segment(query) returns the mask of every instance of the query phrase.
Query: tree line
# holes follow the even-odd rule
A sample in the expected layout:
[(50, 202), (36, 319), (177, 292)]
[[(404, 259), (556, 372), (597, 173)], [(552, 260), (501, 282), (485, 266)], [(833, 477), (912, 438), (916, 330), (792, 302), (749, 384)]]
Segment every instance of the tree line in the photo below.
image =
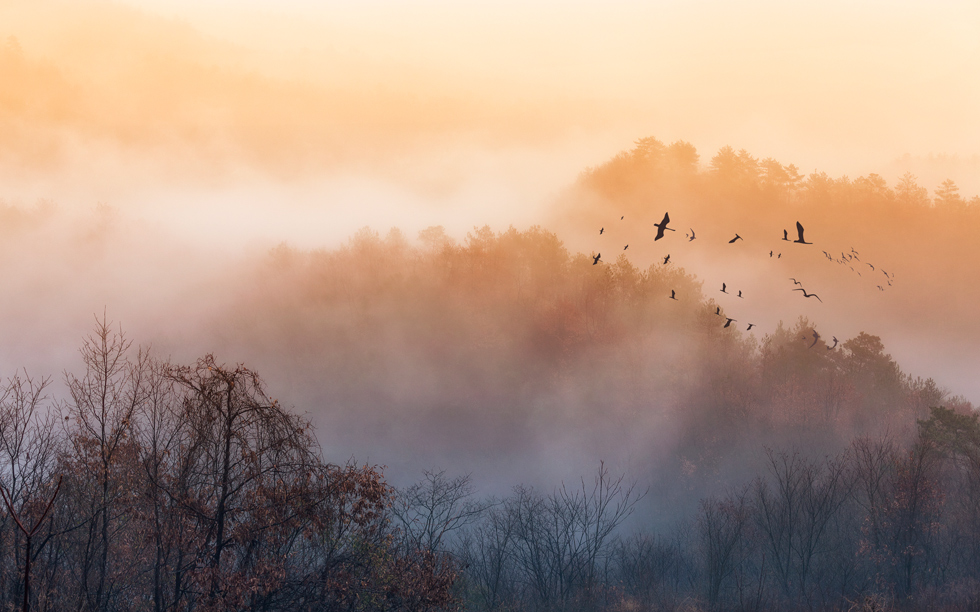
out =
[[(387, 484), (379, 468), (326, 462), (309, 422), (280, 406), (255, 372), (242, 365), (228, 367), (208, 355), (187, 366), (156, 360), (102, 320), (80, 349), (85, 373), (65, 376), (66, 398), (52, 400), (50, 381), (15, 375), (0, 390), (0, 442), (4, 507), (0, 514), (0, 594), (7, 608), (107, 610), (640, 610), (925, 609), (939, 601), (948, 609), (967, 609), (976, 600), (980, 541), (976, 500), (980, 494), (980, 425), (971, 407), (928, 382), (904, 375), (873, 335), (861, 334), (836, 351), (808, 349), (798, 339), (799, 329), (780, 329), (757, 347), (706, 324), (702, 338), (725, 365), (702, 395), (687, 398), (703, 413), (690, 416), (687, 438), (663, 471), (672, 477), (641, 484), (601, 464), (594, 477), (548, 489), (520, 485), (504, 498), (483, 497), (467, 477), (432, 470), (417, 484), (399, 490)], [(669, 504), (678, 497), (671, 487), (698, 497), (697, 504), (658, 518), (640, 511), (651, 497)], [(748, 455), (750, 442), (762, 461), (725, 468)], [(793, 446), (792, 430), (805, 431), (812, 443)], [(691, 324), (713, 314), (696, 309)]]
[(837, 454), (814, 457), (793, 449), (765, 449), (765, 471), (719, 495), (705, 498), (690, 516), (679, 517), (671, 529), (621, 528), (644, 492), (601, 464), (593, 480), (543, 493), (520, 486), (503, 499), (480, 499), (467, 487), (468, 479), (431, 471), (402, 503), (412, 504), (417, 526), (438, 516), (451, 537), (429, 542), (433, 549), (451, 552), (464, 568), (455, 587), (465, 607), (471, 610), (719, 611), (814, 610), (882, 611), (897, 610), (974, 610), (980, 598), (980, 425), (976, 415), (936, 406), (917, 426), (917, 436), (903, 443), (892, 437), (859, 436)]

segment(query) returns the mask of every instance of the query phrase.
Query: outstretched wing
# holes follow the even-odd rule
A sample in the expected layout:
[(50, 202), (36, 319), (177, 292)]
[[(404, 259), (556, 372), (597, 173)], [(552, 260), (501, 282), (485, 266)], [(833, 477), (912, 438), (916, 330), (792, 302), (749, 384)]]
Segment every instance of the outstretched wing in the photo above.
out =
[(800, 222), (798, 221), (797, 220), (796, 225), (797, 229), (800, 243), (804, 242), (804, 229)]

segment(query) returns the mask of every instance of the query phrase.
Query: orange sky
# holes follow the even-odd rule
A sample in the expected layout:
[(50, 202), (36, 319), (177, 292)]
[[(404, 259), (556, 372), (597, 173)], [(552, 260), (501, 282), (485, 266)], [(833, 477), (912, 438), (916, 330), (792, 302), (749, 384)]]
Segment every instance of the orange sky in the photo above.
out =
[[(60, 78), (32, 84), (63, 103), (73, 132), (85, 138), (146, 147), (139, 157), (153, 156), (172, 144), (209, 145), (202, 157), (261, 165), (280, 175), (312, 166), (314, 173), (354, 159), (365, 173), (429, 173), (436, 184), (453, 170), (439, 167), (441, 155), (474, 147), (505, 155), (516, 150), (546, 151), (570, 173), (586, 163), (597, 163), (644, 135), (689, 140), (706, 156), (726, 143), (806, 168), (853, 176), (882, 168), (901, 155), (953, 154), (968, 160), (980, 153), (980, 86), (973, 77), (980, 54), (980, 6), (965, 2), (920, 3), (642, 2), (360, 2), (72, 2), (7, 0), (0, 4), (0, 37), (16, 35), (26, 56), (58, 71)], [(968, 193), (979, 190), (976, 176), (955, 177)], [(424, 171), (405, 161), (405, 157), (425, 155)], [(185, 171), (174, 159), (152, 161)]]
[(891, 185), (908, 168), (931, 190), (951, 177), (967, 198), (980, 192), (980, 102), (980, 5), (974, 2), (477, 2), (378, 0), (347, 2), (0, 0), (0, 201), (28, 204), (44, 197), (67, 209), (89, 210), (100, 201), (191, 243), (235, 253), (285, 242), (299, 247), (335, 246), (363, 226), (402, 228), (408, 236), (438, 223), (460, 238), (475, 225), (523, 227), (546, 218), (545, 209), (583, 168), (601, 163), (642, 136), (692, 142), (706, 163), (723, 144), (836, 176), (881, 172)]

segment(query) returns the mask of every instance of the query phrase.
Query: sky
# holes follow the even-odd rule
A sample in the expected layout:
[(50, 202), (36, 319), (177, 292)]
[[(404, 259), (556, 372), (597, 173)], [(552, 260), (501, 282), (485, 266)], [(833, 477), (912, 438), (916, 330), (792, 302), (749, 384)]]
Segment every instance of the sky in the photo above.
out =
[[(469, 2), (378, 0), (351, 2), (0, 0), (0, 180), (0, 203), (29, 208), (47, 201), (70, 218), (40, 245), (4, 248), (9, 291), (1, 306), (11, 350), (0, 359), (6, 371), (20, 363), (61, 371), (90, 324), (92, 313), (108, 310), (145, 338), (173, 347), (190, 336), (172, 316), (189, 301), (222, 288), (223, 267), (283, 243), (302, 248), (335, 248), (361, 227), (401, 228), (407, 237), (436, 224), (460, 239), (475, 226), (523, 228), (549, 220), (553, 204), (585, 168), (596, 166), (646, 136), (692, 142), (705, 164), (722, 145), (836, 176), (880, 173), (892, 185), (909, 170), (931, 191), (949, 177), (967, 198), (980, 192), (980, 130), (980, 4), (973, 2), (556, 2)], [(955, 365), (932, 360), (913, 330), (892, 343), (897, 359), (933, 373), (956, 372), (947, 380), (956, 392), (980, 392), (971, 378), (977, 351), (957, 351)], [(120, 254), (97, 253), (88, 265), (65, 266), (80, 227), (94, 236), (101, 231), (100, 216), (133, 229)], [(211, 298), (193, 302), (201, 312), (216, 309)]]

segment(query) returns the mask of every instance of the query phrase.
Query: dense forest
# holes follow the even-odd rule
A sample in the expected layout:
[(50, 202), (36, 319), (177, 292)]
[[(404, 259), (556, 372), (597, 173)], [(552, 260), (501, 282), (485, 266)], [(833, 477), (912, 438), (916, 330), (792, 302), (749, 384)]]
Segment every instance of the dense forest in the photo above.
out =
[[(980, 598), (980, 424), (970, 402), (899, 367), (873, 328), (830, 343), (803, 298), (797, 317), (754, 331), (724, 322), (754, 307), (706, 286), (714, 251), (727, 247), (727, 232), (747, 218), (761, 219), (738, 261), (794, 267), (815, 283), (836, 283), (877, 296), (873, 287), (815, 250), (769, 263), (766, 253), (790, 219), (805, 218), (809, 234), (853, 246), (894, 268), (896, 289), (940, 282), (923, 262), (960, 248), (966, 255), (948, 263), (956, 275), (974, 247), (948, 244), (980, 221), (979, 207), (945, 183), (933, 198), (908, 175), (892, 190), (879, 176), (833, 179), (725, 148), (703, 167), (692, 145), (649, 140), (586, 173), (555, 205), (555, 233), (543, 228), (475, 229), (460, 243), (435, 226), (411, 240), (398, 231), (361, 230), (339, 249), (301, 250), (283, 245), (230, 273), (202, 329), (220, 354), (259, 355), (270, 389), (254, 369), (209, 355), (186, 364), (134, 345), (103, 315), (81, 347), (81, 370), (58, 381), (14, 374), (0, 392), (2, 480), (0, 595), (6, 608), (102, 610), (875, 610), (976, 609)], [(668, 266), (641, 238), (593, 262), (597, 228), (621, 220), (639, 233), (658, 221), (666, 208), (697, 228), (706, 256), (680, 250), (682, 225)], [(425, 457), (396, 469), (423, 475), (417, 482), (390, 482), (381, 465), (336, 459), (355, 456), (369, 439), (390, 453)], [(8, 231), (35, 232), (45, 222), (7, 208)], [(945, 230), (918, 239), (929, 247), (911, 254), (900, 242), (931, 227)], [(111, 244), (111, 222), (89, 240)]]

